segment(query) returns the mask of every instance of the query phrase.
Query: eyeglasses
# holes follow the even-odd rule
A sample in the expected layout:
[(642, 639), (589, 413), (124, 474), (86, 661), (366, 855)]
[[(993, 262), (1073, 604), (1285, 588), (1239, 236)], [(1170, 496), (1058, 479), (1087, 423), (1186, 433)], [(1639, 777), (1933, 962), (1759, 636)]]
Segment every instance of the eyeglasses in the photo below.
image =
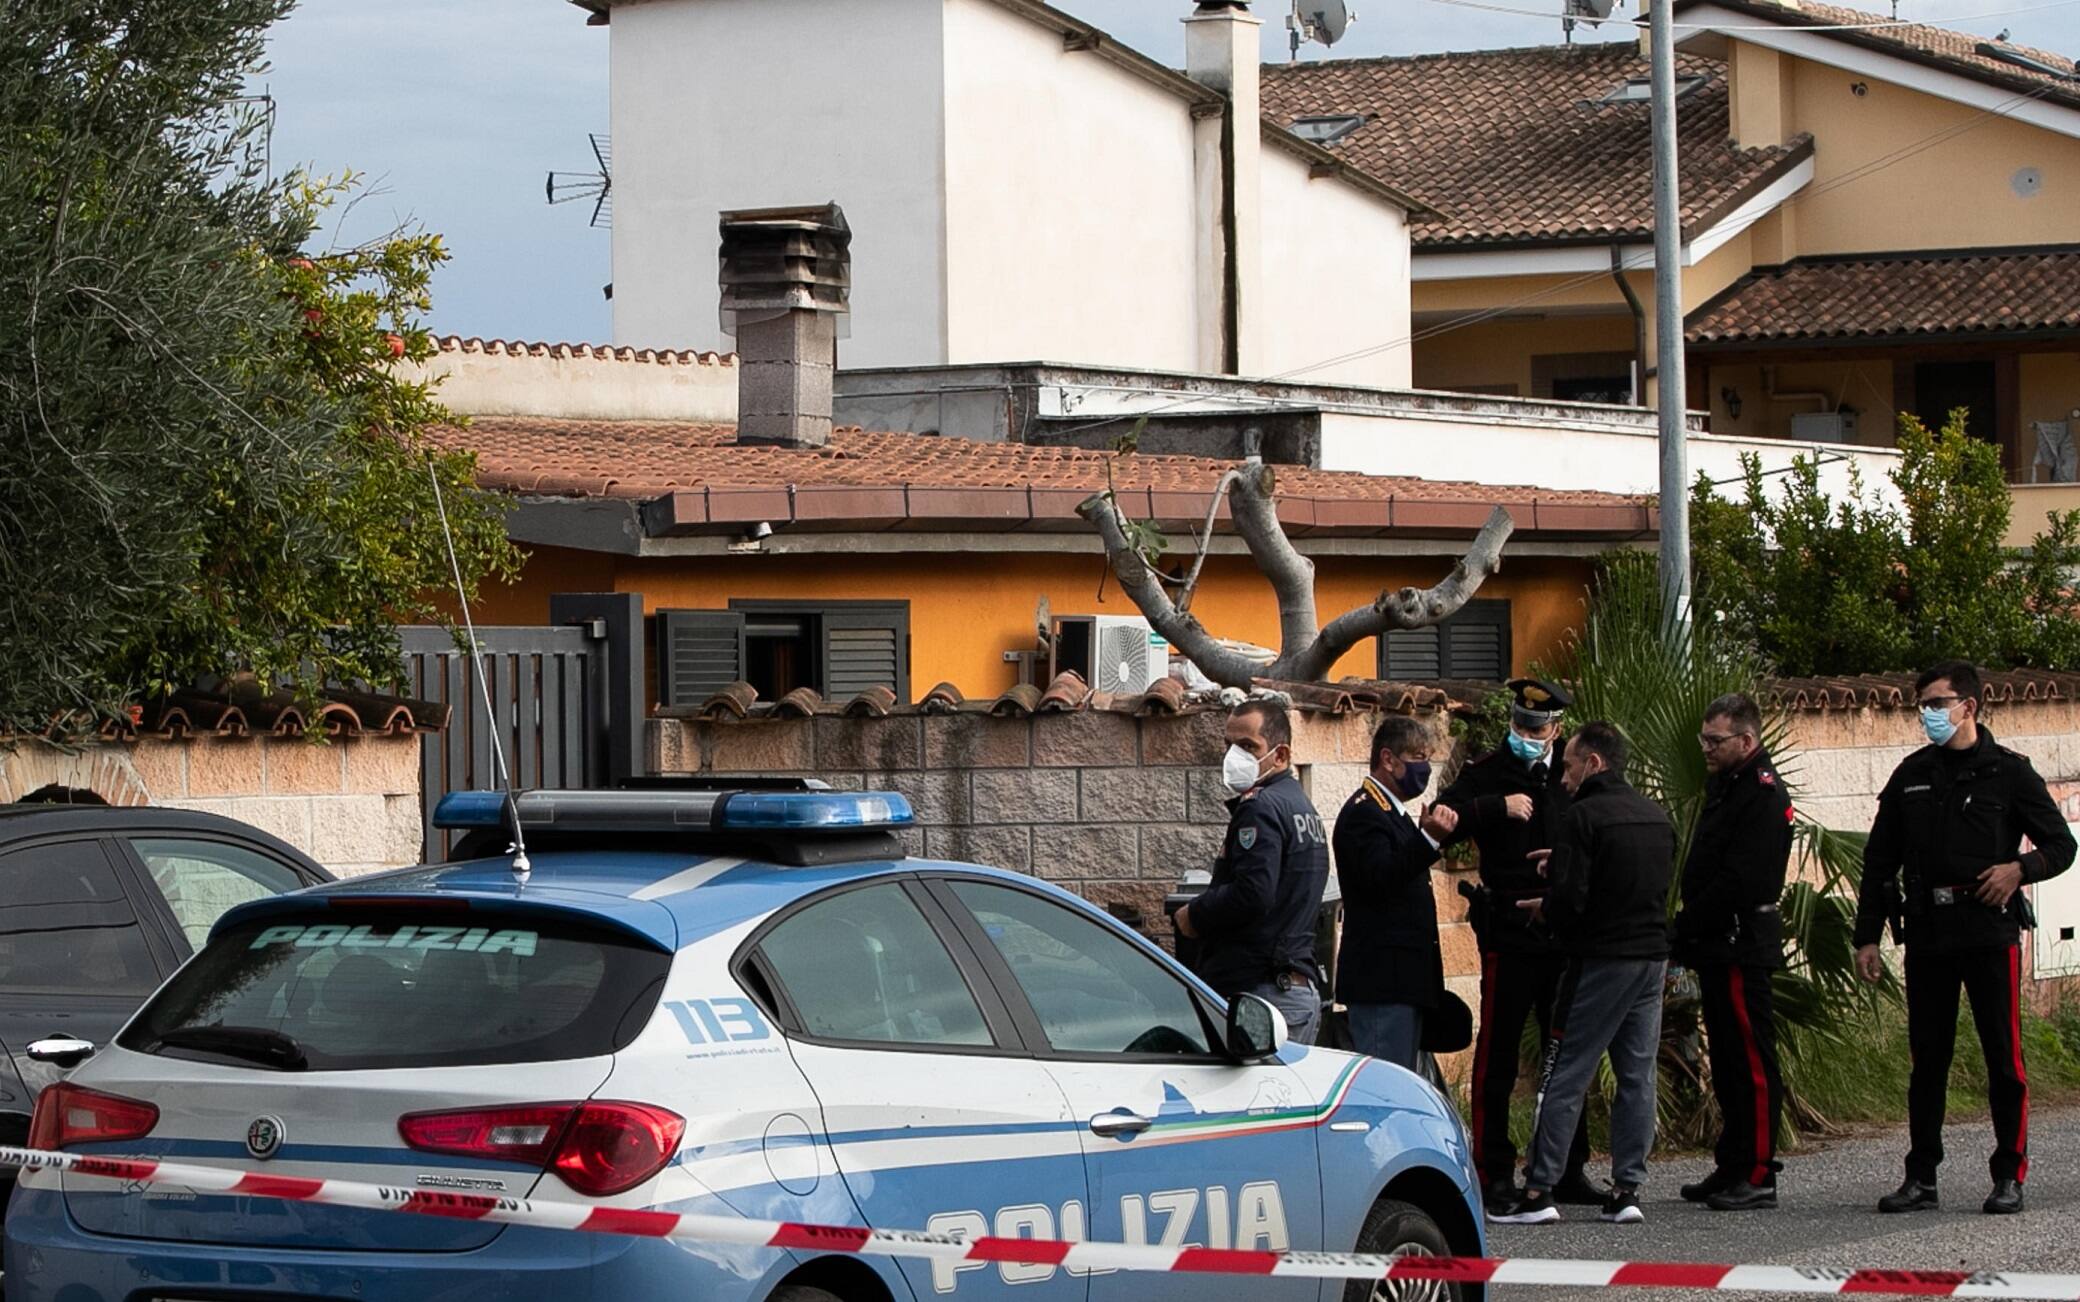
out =
[(1922, 697), (1917, 704), (1922, 708), (1928, 708), (1948, 710), (1967, 698), (1957, 695)]
[(1701, 733), (1698, 738), (1701, 749), (1712, 750), (1744, 734), (1723, 734)]

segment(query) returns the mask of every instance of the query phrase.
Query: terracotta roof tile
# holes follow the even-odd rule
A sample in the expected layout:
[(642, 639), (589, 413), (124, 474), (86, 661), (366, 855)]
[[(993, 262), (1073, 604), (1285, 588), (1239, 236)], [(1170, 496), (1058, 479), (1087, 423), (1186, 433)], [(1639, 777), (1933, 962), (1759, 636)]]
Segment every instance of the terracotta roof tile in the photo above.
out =
[[(1650, 125), (1645, 101), (1603, 105), (1601, 98), (1630, 78), (1646, 78), (1649, 69), (1632, 42), (1271, 65), (1264, 69), (1265, 110), (1283, 123), (1310, 116), (1363, 115), (1368, 121), (1333, 148), (1434, 211), (1411, 222), (1418, 247), (1523, 241), (1649, 238), (1652, 210)], [(1728, 144), (1728, 87), (1723, 62), (1686, 54), (1678, 71), (1706, 79), (1678, 101), (1685, 228), (1709, 225), (1804, 155), (1811, 143), (1741, 150)]]
[(1963, 254), (1909, 254), (1866, 259), (1836, 258), (1801, 261), (1751, 274), (1690, 317), (1687, 336), (1699, 345), (1795, 340), (1881, 338), (2024, 331), (2080, 331), (2080, 246), (2065, 249)]
[(554, 359), (583, 359), (667, 365), (732, 366), (737, 365), (737, 354), (694, 350), (640, 349), (623, 346), (565, 342), (535, 342), (446, 335), (436, 337), (433, 341), (440, 352)]

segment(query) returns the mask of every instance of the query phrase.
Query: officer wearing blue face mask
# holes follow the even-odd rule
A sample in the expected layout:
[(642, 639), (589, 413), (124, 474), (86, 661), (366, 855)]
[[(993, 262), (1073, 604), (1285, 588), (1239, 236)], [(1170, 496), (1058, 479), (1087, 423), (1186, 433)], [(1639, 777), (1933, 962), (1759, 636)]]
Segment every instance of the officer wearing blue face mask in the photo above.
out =
[(1908, 755), (1886, 784), (1866, 847), (1855, 931), (1857, 969), (1866, 980), (1877, 982), (1883, 971), (1878, 945), (1889, 919), (1903, 944), (1911, 1064), (1909, 1091), (1910, 1146), (1901, 1188), (1879, 1200), (1880, 1212), (1901, 1213), (1938, 1207), (1937, 1170), (1943, 1156), (1942, 1129), (1961, 989), (1968, 998), (1985, 1059), (1996, 1144), (1990, 1163), (1993, 1187), (1981, 1210), (1989, 1214), (2020, 1213), (2027, 1174), (2028, 1088), (2020, 1036), (2020, 929), (2035, 924), (2019, 888), (2065, 872), (2077, 849), (2059, 809), (2027, 758), (1999, 745), (1979, 718), (1982, 680), (1972, 664), (1955, 660), (1924, 672), (1916, 683), (1922, 728), (1930, 744)]

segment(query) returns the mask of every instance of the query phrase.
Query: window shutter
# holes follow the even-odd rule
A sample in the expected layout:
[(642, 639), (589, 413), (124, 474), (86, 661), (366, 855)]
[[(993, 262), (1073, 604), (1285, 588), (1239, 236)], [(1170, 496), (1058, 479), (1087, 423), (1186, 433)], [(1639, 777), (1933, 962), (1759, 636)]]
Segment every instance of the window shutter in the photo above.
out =
[(1406, 680), (1433, 680), (1444, 676), (1439, 627), (1391, 630), (1382, 638), (1380, 676), (1385, 679)]
[(1407, 630), (1392, 630), (1380, 639), (1380, 677), (1408, 681), (1447, 679), (1499, 682), (1509, 678), (1513, 661), (1510, 631), (1510, 603), (1506, 600), (1474, 600), (1439, 625)]
[(900, 701), (910, 700), (908, 651), (909, 647), (908, 603), (894, 603), (882, 606), (838, 607), (821, 611), (824, 664), (823, 696), (841, 703), (876, 685), (888, 687)]
[(660, 704), (665, 707), (693, 707), (743, 676), (745, 653), (745, 617), (738, 612), (697, 610), (660, 610), (656, 616), (658, 647), (658, 683)]

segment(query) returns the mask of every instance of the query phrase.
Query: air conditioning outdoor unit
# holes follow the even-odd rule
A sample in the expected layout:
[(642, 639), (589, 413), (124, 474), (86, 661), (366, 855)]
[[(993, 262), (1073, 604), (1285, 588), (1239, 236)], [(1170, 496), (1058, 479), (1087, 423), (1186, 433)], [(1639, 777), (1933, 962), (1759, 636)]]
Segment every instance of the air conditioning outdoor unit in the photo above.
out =
[(1054, 617), (1049, 673), (1076, 672), (1096, 691), (1120, 694), (1143, 693), (1168, 673), (1168, 645), (1141, 616), (1086, 616), (1072, 615)]

